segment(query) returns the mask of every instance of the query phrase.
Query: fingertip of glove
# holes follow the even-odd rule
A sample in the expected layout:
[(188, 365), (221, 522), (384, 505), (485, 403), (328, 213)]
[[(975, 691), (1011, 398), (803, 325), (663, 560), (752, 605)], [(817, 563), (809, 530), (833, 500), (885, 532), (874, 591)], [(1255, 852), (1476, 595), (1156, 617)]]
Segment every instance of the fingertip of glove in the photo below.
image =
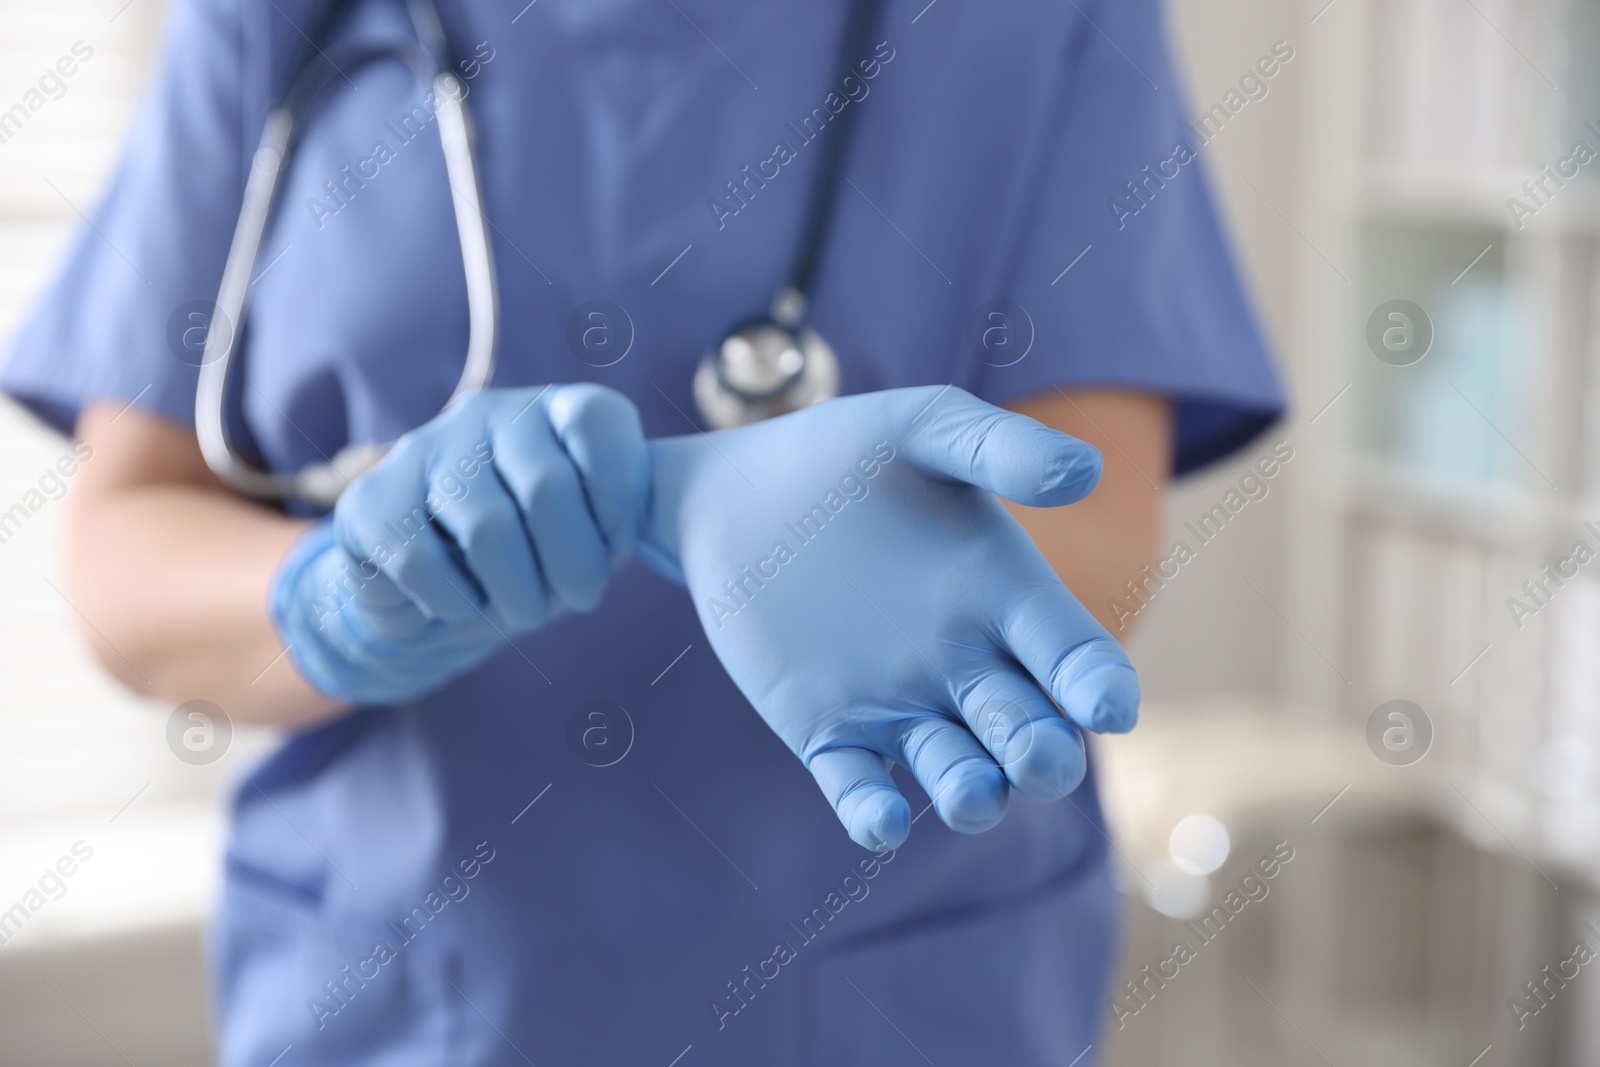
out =
[(852, 841), (872, 851), (898, 848), (908, 838), (911, 823), (909, 806), (903, 796), (883, 789), (862, 801), (852, 813), (848, 830)]
[(1008, 807), (1010, 786), (1002, 771), (992, 766), (984, 771), (975, 770), (958, 772), (958, 776), (942, 785), (935, 803), (935, 807), (945, 824), (959, 833), (976, 834), (990, 830), (1002, 820)]
[(1084, 743), (1077, 727), (1061, 717), (1036, 723), (1027, 753), (1016, 764), (1006, 766), (1007, 778), (1015, 789), (1031, 800), (1046, 802), (1057, 800), (1073, 792), (1081, 783), (1086, 773), (1087, 759)]
[(1103, 458), (1099, 450), (1089, 444), (1019, 413), (1007, 413), (1006, 417), (993, 422), (983, 441), (983, 462), (979, 465), (989, 470), (991, 477), (977, 479), (1007, 498), (1028, 506), (1053, 507), (1073, 503), (1088, 495), (1098, 483), (1103, 469)]
[(1136, 673), (1126, 661), (1108, 658), (1079, 672), (1068, 685), (1062, 702), (1086, 728), (1099, 733), (1126, 733), (1136, 725), (1140, 697), (1140, 691)]
[(1058, 506), (1073, 503), (1087, 496), (1097, 485), (1103, 471), (1103, 457), (1099, 450), (1088, 444), (1055, 431), (1047, 431), (1060, 440), (1054, 442), (1059, 460), (1048, 469), (1042, 481), (1040, 492), (1040, 506)]

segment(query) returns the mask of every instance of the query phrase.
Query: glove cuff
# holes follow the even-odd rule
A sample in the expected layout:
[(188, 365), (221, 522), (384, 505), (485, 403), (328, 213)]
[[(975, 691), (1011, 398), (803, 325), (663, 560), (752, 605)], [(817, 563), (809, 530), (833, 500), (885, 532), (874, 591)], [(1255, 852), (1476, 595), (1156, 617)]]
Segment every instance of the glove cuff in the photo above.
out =
[(670, 510), (662, 506), (666, 501), (681, 502), (687, 457), (683, 448), (677, 446), (677, 438), (648, 442), (651, 459), (651, 488), (634, 553), (644, 563), (663, 577), (681, 586), (687, 586), (678, 553), (680, 534), (677, 525), (681, 518), (681, 506)]
[(349, 704), (364, 704), (363, 693), (350, 675), (362, 673), (348, 664), (330, 639), (329, 629), (340, 605), (318, 587), (328, 581), (339, 551), (332, 526), (332, 519), (329, 515), (308, 528), (292, 545), (280, 563), (269, 590), (269, 615), (281, 642), (304, 678), (323, 695)]

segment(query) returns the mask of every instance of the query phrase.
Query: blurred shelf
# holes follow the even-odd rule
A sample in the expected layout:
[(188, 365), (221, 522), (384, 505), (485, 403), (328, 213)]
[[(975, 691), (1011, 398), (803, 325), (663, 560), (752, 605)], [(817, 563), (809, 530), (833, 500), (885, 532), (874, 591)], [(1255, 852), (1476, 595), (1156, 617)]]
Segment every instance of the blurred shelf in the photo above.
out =
[(1166, 857), (1171, 829), (1186, 815), (1211, 814), (1231, 830), (1299, 824), (1326, 828), (1375, 817), (1411, 817), (1427, 811), (1425, 785), (1413, 768), (1393, 768), (1374, 758), (1359, 732), (1347, 726), (1317, 725), (1296, 709), (1265, 698), (1237, 697), (1144, 707), (1139, 727), (1128, 735), (1096, 738), (1104, 805), (1118, 841), (1136, 866)]
[(1588, 819), (1552, 819), (1553, 806), (1489, 779), (1456, 780), (1436, 753), (1406, 768), (1388, 765), (1372, 755), (1358, 724), (1318, 725), (1282, 702), (1243, 696), (1145, 707), (1139, 727), (1127, 735), (1094, 740), (1106, 817), (1123, 858), (1141, 873), (1168, 863), (1170, 834), (1181, 819), (1198, 813), (1217, 818), (1236, 840), (1251, 834), (1281, 834), (1294, 843), (1298, 835), (1358, 833), (1420, 822), (1449, 827), (1483, 852), (1528, 864), (1552, 884), (1577, 885), (1587, 892), (1600, 892), (1600, 808)]
[(1600, 179), (1588, 173), (1600, 163), (1592, 163), (1548, 198), (1533, 216), (1525, 217), (1519, 231), (1506, 202), (1514, 196), (1528, 202), (1521, 185), (1540, 174), (1539, 163), (1521, 167), (1435, 167), (1368, 161), (1360, 167), (1360, 214), (1370, 221), (1493, 230), (1510, 237), (1550, 235), (1565, 232), (1600, 233)]
[(1550, 529), (1580, 525), (1581, 506), (1574, 498), (1548, 490), (1538, 490), (1504, 484), (1473, 484), (1447, 482), (1399, 462), (1353, 452), (1347, 456), (1350, 507), (1353, 515), (1375, 518), (1456, 539), (1466, 530), (1479, 544), (1514, 548), (1543, 538)]

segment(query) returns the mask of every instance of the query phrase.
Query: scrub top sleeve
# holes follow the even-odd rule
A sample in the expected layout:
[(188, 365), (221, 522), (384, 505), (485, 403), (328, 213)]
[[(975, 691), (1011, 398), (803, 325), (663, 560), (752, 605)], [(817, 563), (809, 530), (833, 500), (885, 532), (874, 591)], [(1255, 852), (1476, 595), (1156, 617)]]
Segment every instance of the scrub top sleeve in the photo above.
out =
[(0, 372), (0, 388), (61, 432), (71, 433), (82, 404), (93, 401), (138, 406), (184, 426), (192, 426), (199, 351), (241, 201), (244, 176), (241, 38), (236, 0), (179, 0), (169, 18), (157, 74), (143, 101), (105, 198), (75, 232), (65, 261), (16, 335)]
[(1284, 398), (1225, 241), (1204, 170), (1204, 135), (1185, 122), (1186, 105), (1169, 52), (1158, 0), (1105, 0), (1080, 5), (1080, 34), (1070, 43), (1052, 92), (1057, 103), (1041, 134), (1040, 181), (1018, 212), (1011, 292), (998, 294), (1022, 310), (1011, 330), (1032, 331), (1032, 347), (1015, 363), (1016, 345), (987, 354), (969, 340), (978, 359), (975, 392), (996, 404), (1066, 388), (1113, 387), (1162, 393), (1174, 400), (1174, 473), (1183, 474), (1241, 448), (1283, 413)]

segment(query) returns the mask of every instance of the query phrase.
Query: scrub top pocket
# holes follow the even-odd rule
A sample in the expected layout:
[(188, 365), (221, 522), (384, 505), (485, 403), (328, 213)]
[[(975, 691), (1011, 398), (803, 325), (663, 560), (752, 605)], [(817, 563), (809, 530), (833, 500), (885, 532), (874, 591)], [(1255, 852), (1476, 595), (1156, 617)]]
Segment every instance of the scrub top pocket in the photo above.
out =
[(1103, 1012), (1092, 1009), (1106, 1003), (1106, 984), (1116, 940), (1116, 903), (1106, 863), (1097, 857), (1058, 882), (1024, 894), (885, 934), (826, 960), (811, 974), (802, 1029), (805, 1067), (922, 1067), (930, 1061), (942, 1067), (1091, 1067), (1099, 1060), (1094, 1050), (1078, 1059), (1097, 1038)]

